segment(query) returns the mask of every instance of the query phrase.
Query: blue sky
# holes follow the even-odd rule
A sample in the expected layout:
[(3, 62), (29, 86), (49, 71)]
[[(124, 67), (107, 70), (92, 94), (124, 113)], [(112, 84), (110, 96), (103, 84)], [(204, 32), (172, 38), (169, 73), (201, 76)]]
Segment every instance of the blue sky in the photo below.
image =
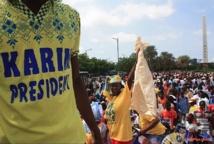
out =
[(105, 59), (109, 61), (117, 62), (117, 41), (111, 38), (119, 38), (119, 57), (126, 57), (131, 55), (134, 51), (135, 42), (138, 36), (142, 37), (142, 42), (148, 43), (155, 46), (159, 55), (162, 52), (166, 51), (173, 54), (175, 58), (177, 58), (182, 55), (188, 55), (192, 58), (202, 59), (202, 25), (202, 17), (206, 15), (207, 31), (208, 61), (211, 62), (214, 58), (214, 0), (110, 0), (106, 1), (102, 0), (63, 0), (63, 2), (73, 7), (80, 13), (81, 19), (82, 30), (81, 34), (80, 53), (86, 52), (90, 58), (95, 57), (99, 59)]

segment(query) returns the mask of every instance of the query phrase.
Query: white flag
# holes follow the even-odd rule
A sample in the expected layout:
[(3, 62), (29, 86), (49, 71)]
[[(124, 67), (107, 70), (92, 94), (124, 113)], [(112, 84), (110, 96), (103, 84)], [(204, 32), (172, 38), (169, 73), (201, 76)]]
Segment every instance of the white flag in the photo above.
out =
[(154, 84), (152, 75), (147, 63), (146, 59), (144, 57), (144, 49), (150, 44), (143, 43), (142, 44), (141, 39), (139, 36), (136, 42), (135, 50), (138, 51), (139, 49), (138, 57), (138, 61), (136, 67), (135, 73), (134, 84), (132, 92), (131, 107), (132, 110), (136, 110), (139, 114), (144, 115), (149, 115), (156, 116), (157, 110), (157, 102), (155, 93), (154, 88)]

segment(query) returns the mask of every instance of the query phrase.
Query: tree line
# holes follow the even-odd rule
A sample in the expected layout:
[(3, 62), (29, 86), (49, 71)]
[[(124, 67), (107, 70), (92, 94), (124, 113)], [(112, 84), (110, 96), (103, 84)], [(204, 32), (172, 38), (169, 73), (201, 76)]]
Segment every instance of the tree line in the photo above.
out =
[[(202, 64), (199, 60), (195, 58), (191, 59), (188, 55), (184, 55), (180, 56), (177, 58), (174, 57), (172, 53), (169, 53), (165, 51), (158, 54), (157, 50), (156, 50), (155, 46), (148, 46), (144, 51), (144, 56), (147, 61), (149, 67), (151, 71), (157, 72), (168, 71), (178, 70), (191, 71), (210, 71), (214, 70), (214, 63)], [(104, 59), (98, 59), (94, 57), (91, 58), (90, 59), (86, 52), (82, 54), (79, 54), (79, 66), (81, 71), (87, 71), (91, 74), (95, 75), (106, 75), (112, 70), (127, 72), (128, 73), (132, 67), (136, 59), (136, 54), (134, 53), (127, 57), (120, 57), (118, 63), (110, 62)]]

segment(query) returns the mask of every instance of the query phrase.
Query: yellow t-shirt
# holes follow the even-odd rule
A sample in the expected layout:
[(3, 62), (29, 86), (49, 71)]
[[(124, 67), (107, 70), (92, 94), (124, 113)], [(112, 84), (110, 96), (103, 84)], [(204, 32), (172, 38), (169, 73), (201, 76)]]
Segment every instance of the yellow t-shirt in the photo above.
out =
[[(165, 126), (162, 125), (160, 121), (156, 126), (147, 132), (149, 134), (160, 135), (164, 134), (166, 129)], [(143, 115), (145, 116), (140, 115), (140, 127), (143, 128), (148, 126), (154, 119), (154, 117), (147, 115)]]
[(70, 58), (78, 53), (80, 36), (80, 20), (78, 12), (67, 5), (61, 3), (56, 1), (52, 4), (49, 0), (42, 6), (37, 15), (33, 14), (20, 0), (16, 7), (8, 3), (7, 0), (0, 0), (0, 107), (0, 126), (6, 139), (11, 143), (85, 143), (86, 138), (83, 126), (76, 106), (74, 92), (72, 82), (72, 70)]
[(131, 123), (130, 112), (129, 107), (130, 109), (131, 96), (131, 92), (127, 84), (125, 84), (124, 88), (120, 94), (118, 95), (120, 96), (109, 96), (105, 98), (109, 101), (105, 114), (105, 118), (107, 122), (107, 126), (109, 130), (110, 138), (119, 141), (123, 141), (123, 142), (132, 140), (132, 127)]
[(194, 105), (190, 107), (189, 112), (189, 113), (193, 113), (193, 112), (198, 110), (200, 108), (196, 105)]

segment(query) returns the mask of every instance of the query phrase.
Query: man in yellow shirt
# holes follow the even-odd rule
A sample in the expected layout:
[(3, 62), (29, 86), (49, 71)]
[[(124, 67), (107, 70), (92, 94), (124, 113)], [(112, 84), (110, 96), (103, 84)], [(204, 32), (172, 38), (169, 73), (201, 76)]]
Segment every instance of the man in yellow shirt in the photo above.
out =
[(85, 88), (79, 73), (78, 56), (80, 37), (80, 18), (78, 12), (69, 6), (61, 3), (60, 0), (0, 0), (0, 91), (0, 143), (75, 143), (82, 144), (86, 142), (86, 135), (79, 115), (78, 110), (87, 123), (94, 135), (94, 139), (96, 143), (102, 143), (99, 130), (96, 123), (90, 106)]
[(140, 115), (140, 124), (141, 130), (140, 128), (139, 134), (144, 136), (151, 141), (151, 143), (161, 144), (162, 141), (166, 135), (165, 134), (166, 130), (165, 125), (164, 127), (157, 116), (156, 117), (148, 115)]

